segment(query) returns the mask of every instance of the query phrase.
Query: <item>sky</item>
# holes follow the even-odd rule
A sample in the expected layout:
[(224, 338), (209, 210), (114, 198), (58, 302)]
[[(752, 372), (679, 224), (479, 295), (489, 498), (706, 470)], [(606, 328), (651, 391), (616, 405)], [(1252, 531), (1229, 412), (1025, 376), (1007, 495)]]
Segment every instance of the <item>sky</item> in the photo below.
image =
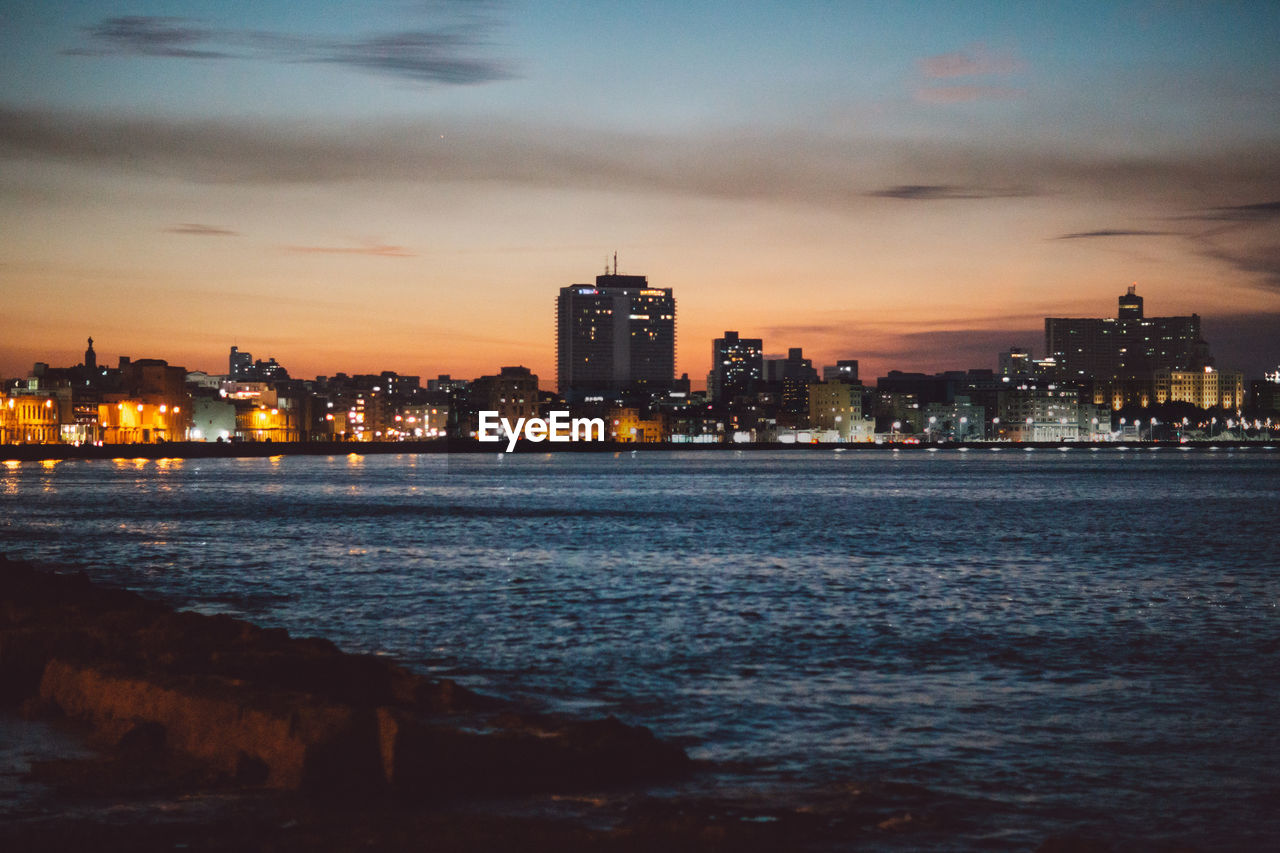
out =
[(666, 2), (428, 0), (0, 1), (0, 375), (25, 377), (34, 361), (75, 365), (90, 335), (103, 364), (127, 354), (223, 373), (230, 345), (281, 361), (295, 377), (383, 371), (471, 378), (523, 363), (554, 388), (554, 299), (560, 286), (593, 280), (617, 252), (618, 270), (673, 289), (678, 303), (677, 370), (703, 385), (713, 340), (727, 329), (762, 338), (770, 355), (800, 345), (817, 366), (856, 357), (867, 379), (889, 371), (995, 367), (998, 351), (1019, 344), (1042, 356), (1045, 316), (1115, 316), (1116, 298), (1135, 283), (1150, 316), (1198, 313), (1219, 365), (1257, 377), (1280, 362), (1280, 5), (1273, 2)]

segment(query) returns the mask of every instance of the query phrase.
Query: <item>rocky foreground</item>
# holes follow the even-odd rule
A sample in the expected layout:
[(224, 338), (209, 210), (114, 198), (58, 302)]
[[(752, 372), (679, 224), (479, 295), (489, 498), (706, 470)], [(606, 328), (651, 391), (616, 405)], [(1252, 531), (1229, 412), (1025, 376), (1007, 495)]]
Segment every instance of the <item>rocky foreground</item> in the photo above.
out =
[[(644, 792), (685, 779), (695, 770), (682, 748), (614, 719), (574, 720), (512, 709), (449, 681), (427, 678), (379, 656), (345, 654), (327, 640), (294, 637), (227, 616), (184, 612), (132, 592), (0, 557), (0, 712), (58, 721), (98, 748), (92, 756), (42, 761), (26, 778), (52, 792), (36, 805), (0, 816), (0, 850), (351, 850), (758, 850), (935, 845), (955, 829), (930, 816), (927, 801), (915, 812), (902, 810), (918, 792), (843, 789), (796, 803), (767, 797), (649, 796)], [(1041, 850), (1076, 851), (1112, 849), (1089, 839), (1051, 839)]]

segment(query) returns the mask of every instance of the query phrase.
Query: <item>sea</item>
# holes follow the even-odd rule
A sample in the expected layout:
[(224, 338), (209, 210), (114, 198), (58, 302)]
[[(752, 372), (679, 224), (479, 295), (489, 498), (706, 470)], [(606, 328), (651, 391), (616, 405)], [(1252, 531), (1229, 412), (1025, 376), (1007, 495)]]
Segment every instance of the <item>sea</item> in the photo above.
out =
[(326, 636), (348, 650), (391, 655), (422, 671), (530, 706), (582, 716), (614, 715), (684, 746), (703, 770), (691, 785), (783, 799), (871, 791), (920, 820), (914, 834), (880, 833), (872, 847), (1030, 850), (1048, 836), (1083, 835), (1128, 848), (1278, 849), (1280, 834), (1280, 451), (1091, 447), (873, 451), (835, 450), (413, 455), (21, 462), (0, 469), (0, 552), (79, 570), (205, 612), (225, 612), (300, 634)]

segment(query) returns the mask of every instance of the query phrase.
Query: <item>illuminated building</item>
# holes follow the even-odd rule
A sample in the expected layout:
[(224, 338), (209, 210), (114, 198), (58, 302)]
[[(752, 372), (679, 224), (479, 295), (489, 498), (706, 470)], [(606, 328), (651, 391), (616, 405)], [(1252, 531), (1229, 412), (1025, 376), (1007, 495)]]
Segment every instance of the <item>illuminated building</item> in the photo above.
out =
[(135, 397), (122, 398), (118, 395), (108, 395), (108, 401), (98, 404), (98, 417), (101, 440), (106, 444), (155, 443), (169, 441), (180, 441), (186, 438), (189, 414), (186, 407), (146, 401)]
[(655, 443), (665, 441), (667, 432), (666, 426), (661, 416), (642, 418), (639, 409), (630, 407), (610, 409), (606, 418), (610, 440), (625, 443)]
[(999, 374), (1003, 376), (1015, 376), (1030, 373), (1032, 364), (1030, 351), (1024, 347), (1014, 346), (999, 354)]
[[(499, 374), (479, 377), (470, 384), (470, 405), (473, 411), (494, 411), (514, 425), (519, 418), (537, 417), (539, 413), (539, 400), (538, 377), (527, 368), (522, 366), (502, 367)], [(476, 424), (472, 423), (471, 427), (474, 431)]]
[(809, 426), (815, 430), (829, 430), (838, 433), (840, 440), (848, 441), (857, 424), (862, 420), (862, 401), (861, 386), (839, 381), (813, 383), (808, 386)]
[(708, 380), (708, 391), (713, 402), (718, 403), (731, 399), (736, 395), (752, 393), (763, 378), (763, 339), (740, 338), (737, 331), (725, 331), (723, 337), (713, 340), (712, 367)]
[(923, 420), (923, 431), (927, 441), (966, 441), (986, 438), (986, 412), (983, 406), (973, 404), (970, 397), (958, 394), (951, 403), (930, 403), (925, 408)]
[(191, 406), (192, 410), (191, 421), (188, 431), (188, 440), (214, 442), (231, 440), (237, 429), (236, 404), (230, 400), (219, 396), (201, 395), (192, 397)]
[(1080, 432), (1078, 394), (1076, 390), (1052, 385), (1044, 387), (1028, 384), (1000, 392), (999, 434), (1014, 441), (1052, 442), (1078, 439)]
[(835, 365), (827, 365), (823, 367), (822, 377), (824, 381), (841, 381), (855, 384), (859, 382), (859, 362), (855, 359), (843, 359), (837, 361)]
[(1063, 378), (1075, 381), (1123, 376), (1147, 375), (1158, 369), (1180, 370), (1199, 369), (1212, 363), (1207, 344), (1201, 339), (1201, 324), (1199, 315), (1148, 318), (1144, 316), (1142, 297), (1136, 295), (1134, 286), (1119, 298), (1118, 316), (1114, 318), (1045, 318), (1046, 354), (1055, 360)]
[(809, 413), (808, 392), (810, 384), (818, 381), (818, 375), (812, 366), (812, 359), (805, 358), (800, 347), (788, 348), (788, 355), (784, 358), (765, 358), (765, 380), (781, 389), (779, 413), (792, 416), (786, 419), (788, 426), (803, 426), (802, 419)]
[(1206, 367), (1200, 370), (1157, 370), (1154, 374), (1154, 401), (1158, 404), (1169, 402), (1180, 402), (1189, 403), (1203, 409), (1220, 408), (1227, 410), (1238, 410), (1244, 408), (1244, 387), (1243, 374), (1237, 371), (1218, 371), (1211, 367)]
[(61, 421), (58, 402), (50, 395), (21, 395), (17, 396), (0, 396), (0, 444), (43, 444), (58, 443), (61, 439)]
[(1111, 432), (1111, 410), (1109, 406), (1083, 403), (1078, 403), (1077, 414), (1078, 429), (1080, 440), (1095, 441), (1104, 440)]
[(402, 440), (414, 440), (441, 437), (446, 434), (449, 416), (449, 407), (441, 402), (437, 404), (419, 404), (402, 406), (393, 417), (393, 423), (390, 427), (392, 438)]
[(557, 389), (567, 399), (582, 396), (584, 392), (643, 390), (664, 390), (671, 386), (675, 373), (675, 323), (676, 303), (670, 288), (651, 288), (644, 276), (618, 275), (616, 271), (597, 276), (594, 285), (576, 284), (560, 289), (557, 299)]
[(236, 410), (236, 437), (243, 441), (260, 442), (300, 441), (302, 433), (302, 425), (298, 416), (298, 410), (294, 408), (269, 407), (263, 404), (259, 404)]
[(228, 367), (229, 365), (228, 377), (234, 380), (247, 380), (251, 378), (253, 362), (252, 354), (248, 352), (240, 352), (237, 346), (232, 346), (230, 350)]

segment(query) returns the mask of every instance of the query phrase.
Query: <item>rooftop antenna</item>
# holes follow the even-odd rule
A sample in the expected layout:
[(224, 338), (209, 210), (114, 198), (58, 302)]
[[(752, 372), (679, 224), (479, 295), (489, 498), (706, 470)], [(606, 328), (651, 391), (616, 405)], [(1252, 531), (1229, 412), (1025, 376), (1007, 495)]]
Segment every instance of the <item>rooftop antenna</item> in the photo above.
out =
[(617, 253), (615, 250), (613, 257), (613, 273), (616, 277), (617, 273)]

